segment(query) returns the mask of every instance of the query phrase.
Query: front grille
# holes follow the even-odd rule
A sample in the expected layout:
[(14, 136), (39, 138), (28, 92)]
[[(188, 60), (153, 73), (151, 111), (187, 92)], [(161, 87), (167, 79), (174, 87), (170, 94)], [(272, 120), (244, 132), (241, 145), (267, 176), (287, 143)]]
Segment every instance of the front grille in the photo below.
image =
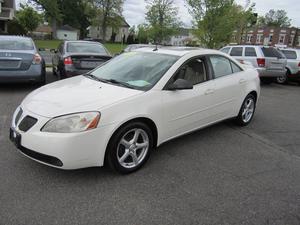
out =
[(30, 129), (36, 124), (38, 120), (37, 119), (30, 116), (26, 116), (21, 122), (19, 125), (19, 129), (24, 132), (26, 132)]
[(20, 108), (18, 113), (17, 114), (15, 118), (15, 125), (17, 125), (23, 113), (23, 112), (22, 108)]
[(39, 153), (26, 148), (22, 146), (20, 146), (19, 149), (21, 152), (30, 157), (37, 160), (45, 163), (48, 164), (59, 167), (62, 167), (63, 165), (62, 161), (55, 157)]

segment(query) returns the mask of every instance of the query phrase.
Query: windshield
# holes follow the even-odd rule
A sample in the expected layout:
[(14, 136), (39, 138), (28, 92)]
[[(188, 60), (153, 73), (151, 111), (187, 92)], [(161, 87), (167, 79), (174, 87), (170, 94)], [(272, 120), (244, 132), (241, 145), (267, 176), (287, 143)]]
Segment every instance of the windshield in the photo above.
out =
[(80, 53), (78, 52), (87, 53), (96, 53), (108, 55), (106, 50), (105, 49), (102, 45), (96, 43), (92, 43), (76, 42), (71, 42), (67, 44), (67, 52), (72, 53)]
[(29, 39), (25, 38), (23, 39), (13, 39), (9, 38), (11, 39), (1, 39), (0, 44), (0, 50), (34, 50), (33, 42)]
[(151, 89), (161, 78), (173, 64), (177, 61), (179, 57), (177, 56), (161, 54), (138, 52), (132, 52), (128, 53), (124, 53), (113, 59), (107, 63), (95, 70), (90, 73), (100, 79), (108, 80), (112, 80), (129, 85), (134, 89), (145, 90), (145, 91)]

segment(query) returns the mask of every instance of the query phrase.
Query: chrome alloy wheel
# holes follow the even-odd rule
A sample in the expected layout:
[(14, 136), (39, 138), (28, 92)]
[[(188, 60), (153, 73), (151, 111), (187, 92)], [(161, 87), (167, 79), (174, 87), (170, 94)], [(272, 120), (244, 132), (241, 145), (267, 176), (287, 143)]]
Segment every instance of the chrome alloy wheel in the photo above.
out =
[(148, 134), (142, 129), (136, 128), (129, 131), (121, 138), (117, 148), (117, 158), (119, 163), (122, 167), (130, 169), (139, 166), (143, 161), (146, 156), (149, 149), (149, 139)]
[(287, 79), (286, 75), (282, 75), (282, 76), (277, 77), (277, 83), (282, 84), (284, 84), (287, 80)]
[(255, 106), (255, 104), (254, 99), (250, 98), (248, 98), (244, 103), (242, 114), (242, 119), (244, 123), (248, 123), (252, 118), (254, 114)]

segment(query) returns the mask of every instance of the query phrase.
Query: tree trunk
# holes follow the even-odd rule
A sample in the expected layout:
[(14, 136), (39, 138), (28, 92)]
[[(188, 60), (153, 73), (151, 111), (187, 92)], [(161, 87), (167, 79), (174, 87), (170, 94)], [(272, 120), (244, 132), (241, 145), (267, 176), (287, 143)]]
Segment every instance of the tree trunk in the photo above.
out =
[(53, 39), (57, 39), (57, 23), (56, 18), (52, 18), (51, 21), (52, 19), (51, 23), (52, 21), (52, 37)]

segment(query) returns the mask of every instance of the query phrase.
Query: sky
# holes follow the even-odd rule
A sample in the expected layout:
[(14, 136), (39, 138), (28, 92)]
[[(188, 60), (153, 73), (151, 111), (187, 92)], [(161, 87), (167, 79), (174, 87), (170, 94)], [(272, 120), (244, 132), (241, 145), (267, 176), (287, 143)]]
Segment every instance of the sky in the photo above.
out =
[[(286, 10), (290, 19), (292, 19), (292, 25), (300, 28), (300, 0), (252, 0), (251, 2), (256, 3), (256, 11), (259, 15), (263, 15), (271, 9), (276, 9), (274, 10), (282, 9)], [(124, 0), (124, 9), (123, 14), (128, 23), (132, 26), (140, 24), (145, 22), (146, 5), (144, 0)], [(175, 4), (179, 9), (179, 15), (180, 20), (184, 23), (186, 27), (191, 27), (192, 23), (192, 18), (188, 12), (187, 8), (185, 6), (185, 0), (174, 0)], [(237, 3), (241, 5), (245, 5), (245, 0), (236, 0)], [(21, 1), (26, 1), (24, 0), (16, 0), (17, 4)]]

